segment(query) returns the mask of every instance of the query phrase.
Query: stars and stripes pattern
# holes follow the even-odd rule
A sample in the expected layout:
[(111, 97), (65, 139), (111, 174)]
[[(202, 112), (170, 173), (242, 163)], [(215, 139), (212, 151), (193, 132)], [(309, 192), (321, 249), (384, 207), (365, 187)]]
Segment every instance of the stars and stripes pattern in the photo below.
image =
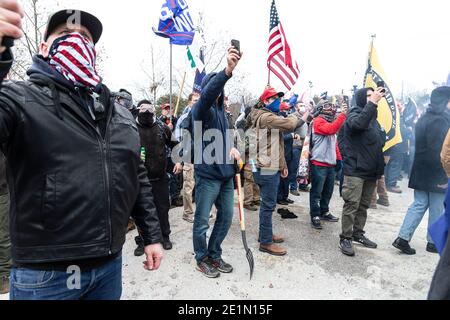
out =
[(96, 61), (96, 51), (93, 43), (78, 33), (73, 33), (60, 39), (56, 44), (52, 46), (51, 51), (49, 56), (51, 65), (68, 80), (76, 85), (91, 88), (95, 88), (102, 80), (100, 76), (98, 75), (95, 67)]
[(296, 61), (293, 61), (290, 47), (287, 41), (284, 30), (280, 21), (274, 0), (273, 0), (270, 15), (270, 33), (269, 38), (268, 61), (269, 70), (281, 80), (288, 90), (291, 90), (298, 80), (300, 74), (300, 70)]

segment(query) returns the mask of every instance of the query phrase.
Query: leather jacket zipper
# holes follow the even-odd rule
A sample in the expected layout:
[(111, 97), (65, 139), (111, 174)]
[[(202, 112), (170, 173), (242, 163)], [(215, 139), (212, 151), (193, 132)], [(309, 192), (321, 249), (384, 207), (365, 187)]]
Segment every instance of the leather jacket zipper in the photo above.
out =
[[(102, 151), (102, 155), (103, 167), (105, 175), (106, 202), (107, 212), (107, 216), (109, 231), (109, 241), (108, 254), (111, 255), (112, 253), (112, 223), (111, 219), (110, 190), (110, 179), (108, 161), (108, 152), (109, 132), (108, 134), (109, 125), (111, 121), (114, 105), (115, 104), (111, 103), (108, 113), (107, 118), (107, 122), (105, 132), (105, 138), (102, 137), (99, 127), (95, 126), (91, 123), (87, 122), (94, 130), (96, 132), (98, 141)], [(85, 98), (81, 94), (77, 86), (75, 89), (82, 101), (86, 103)], [(91, 114), (92, 115), (89, 105), (85, 104)]]

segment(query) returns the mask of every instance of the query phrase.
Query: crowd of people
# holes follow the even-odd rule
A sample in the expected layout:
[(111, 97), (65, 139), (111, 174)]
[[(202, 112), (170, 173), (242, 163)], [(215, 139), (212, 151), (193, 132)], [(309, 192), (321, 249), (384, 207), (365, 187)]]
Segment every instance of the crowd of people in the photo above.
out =
[[(210, 278), (233, 272), (233, 266), (223, 260), (223, 243), (232, 224), (237, 173), (244, 177), (244, 208), (249, 212), (259, 212), (259, 251), (274, 256), (287, 255), (283, 235), (274, 233), (273, 215), (276, 210), (284, 220), (298, 218), (289, 206), (295, 202), (289, 197), (309, 193), (310, 220), (312, 229), (323, 230), (327, 223), (342, 223), (342, 230), (338, 242), (343, 255), (355, 256), (354, 242), (375, 250), (378, 245), (365, 235), (369, 207), (390, 206), (388, 193), (402, 193), (398, 185), (403, 169), (410, 179), (410, 188), (414, 189), (414, 199), (393, 246), (409, 256), (416, 252), (409, 244), (416, 229), (428, 209), (430, 227), (442, 217), (447, 187), (450, 137), (444, 142), (450, 127), (450, 87), (441, 87), (432, 92), (430, 107), (421, 116), (413, 103), (399, 104), (403, 143), (385, 151), (386, 134), (377, 120), (379, 103), (384, 97), (384, 87), (355, 90), (353, 101), (322, 95), (318, 101), (292, 101), (268, 85), (256, 102), (247, 106), (234, 122), (225, 88), (243, 55), (233, 47), (227, 50), (227, 65), (221, 72), (208, 74), (203, 81), (201, 92), (190, 94), (187, 106), (178, 118), (170, 104), (157, 106), (154, 101), (142, 100), (135, 105), (131, 93), (124, 89), (116, 93), (109, 90), (95, 70), (95, 45), (102, 35), (102, 23), (88, 12), (78, 11), (80, 25), (66, 24), (73, 13), (63, 10), (50, 17), (39, 54), (34, 57), (27, 82), (6, 81), (13, 61), (11, 48), (0, 47), (0, 143), (3, 154), (0, 165), (0, 293), (10, 292), (11, 299), (120, 299), (122, 291), (122, 250), (127, 232), (137, 228), (135, 256), (146, 256), (145, 270), (158, 270), (165, 251), (173, 249), (169, 216), (170, 207), (183, 206), (183, 215), (178, 218), (192, 225), (192, 242), (198, 272)], [(3, 0), (0, 4), (0, 37), (21, 38), (20, 22), (23, 14), (17, 1)], [(447, 274), (450, 248), (446, 247), (430, 294), (432, 298), (450, 298), (450, 282)], [(337, 183), (344, 202), (342, 215), (329, 209)], [(438, 249), (429, 234), (426, 251), (437, 253)], [(72, 288), (67, 284), (73, 269), (79, 277)]]

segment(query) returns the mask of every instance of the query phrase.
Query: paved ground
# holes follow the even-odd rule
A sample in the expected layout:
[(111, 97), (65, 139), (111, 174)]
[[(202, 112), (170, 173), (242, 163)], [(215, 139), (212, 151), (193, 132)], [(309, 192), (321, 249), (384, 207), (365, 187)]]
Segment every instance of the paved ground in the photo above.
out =
[[(380, 245), (378, 251), (357, 247), (357, 256), (353, 258), (343, 256), (338, 249), (338, 237), (340, 230), (340, 224), (327, 224), (322, 232), (315, 231), (309, 226), (308, 203), (308, 193), (296, 198), (296, 205), (292, 208), (300, 218), (296, 220), (283, 220), (275, 213), (274, 224), (275, 232), (286, 237), (287, 256), (280, 258), (261, 253), (257, 250), (258, 246), (257, 241), (258, 219), (256, 213), (247, 213), (248, 225), (248, 239), (255, 258), (255, 274), (253, 280), (249, 282), (249, 268), (242, 246), (239, 225), (236, 218), (228, 237), (224, 243), (224, 258), (236, 268), (235, 273), (228, 275), (222, 275), (219, 279), (210, 280), (195, 271), (191, 236), (192, 226), (181, 220), (181, 210), (170, 212), (173, 231), (174, 250), (167, 253), (164, 263), (160, 271), (156, 273), (147, 273), (141, 270), (141, 259), (132, 256), (133, 246), (132, 238), (135, 234), (130, 234), (125, 250), (124, 289), (123, 299), (229, 299), (233, 300), (252, 299), (426, 299), (432, 276), (438, 261), (438, 256), (426, 253), (426, 220), (419, 228), (411, 245), (419, 251), (416, 256), (410, 257), (399, 254), (391, 245), (397, 235), (405, 213), (413, 197), (412, 191), (406, 188), (406, 182), (401, 185), (406, 192), (401, 195), (391, 195), (392, 206), (388, 209), (370, 210), (366, 234)], [(342, 209), (342, 200), (335, 196), (332, 205), (332, 212), (340, 216)]]
[[(171, 211), (171, 219), (173, 234), (174, 250), (167, 252), (161, 269), (156, 273), (145, 272), (142, 266), (143, 259), (133, 256), (135, 232), (130, 233), (124, 249), (124, 286), (123, 299), (175, 299), (179, 300), (194, 299), (228, 299), (232, 300), (253, 299), (388, 299), (426, 299), (432, 276), (439, 257), (426, 252), (426, 220), (418, 229), (412, 244), (418, 251), (417, 256), (409, 257), (400, 254), (391, 245), (397, 234), (407, 208), (412, 200), (412, 191), (406, 188), (406, 183), (401, 183), (405, 193), (401, 195), (391, 195), (392, 206), (388, 209), (370, 210), (367, 228), (367, 235), (379, 244), (379, 249), (373, 250), (357, 247), (357, 256), (353, 258), (343, 256), (338, 249), (338, 237), (340, 230), (340, 224), (326, 224), (324, 230), (319, 232), (312, 230), (309, 224), (308, 205), (308, 194), (303, 194), (299, 197), (292, 197), (297, 203), (291, 208), (300, 218), (296, 220), (283, 220), (276, 213), (274, 219), (274, 229), (276, 233), (285, 236), (288, 255), (284, 257), (275, 257), (259, 252), (257, 242), (258, 218), (256, 213), (247, 213), (248, 227), (248, 239), (255, 258), (255, 274), (253, 280), (249, 282), (249, 267), (243, 251), (238, 220), (235, 220), (229, 235), (224, 244), (224, 258), (235, 267), (235, 273), (212, 280), (205, 278), (195, 270), (192, 246), (192, 226), (181, 219), (181, 209)], [(333, 213), (340, 216), (342, 209), (342, 200), (336, 195), (332, 203)]]

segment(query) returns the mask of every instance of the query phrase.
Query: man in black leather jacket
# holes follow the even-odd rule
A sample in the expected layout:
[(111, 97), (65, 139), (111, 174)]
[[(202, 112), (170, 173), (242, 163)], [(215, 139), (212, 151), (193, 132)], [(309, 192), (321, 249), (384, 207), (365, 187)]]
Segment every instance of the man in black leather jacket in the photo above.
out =
[[(63, 10), (50, 17), (39, 54), (33, 58), (33, 64), (28, 73), (30, 79), (25, 82), (2, 81), (0, 92), (0, 144), (8, 160), (8, 179), (11, 196), (10, 218), (13, 266), (11, 274), (11, 299), (106, 299), (111, 300), (120, 299), (122, 290), (122, 268), (121, 255), (128, 219), (132, 216), (144, 241), (147, 258), (144, 267), (148, 270), (158, 270), (162, 258), (161, 231), (146, 170), (140, 158), (140, 141), (135, 121), (127, 110), (114, 104), (115, 97), (101, 81), (94, 87), (83, 86), (73, 81), (50, 63), (50, 55), (62, 49), (60, 44), (69, 39), (81, 39), (86, 47), (93, 48), (102, 34), (102, 23), (95, 17), (83, 11)], [(20, 24), (23, 13), (16, 0), (0, 0), (0, 35), (21, 38)], [(4, 79), (11, 67), (13, 59), (10, 49), (0, 47), (0, 78)], [(83, 68), (96, 67), (85, 64)]]

